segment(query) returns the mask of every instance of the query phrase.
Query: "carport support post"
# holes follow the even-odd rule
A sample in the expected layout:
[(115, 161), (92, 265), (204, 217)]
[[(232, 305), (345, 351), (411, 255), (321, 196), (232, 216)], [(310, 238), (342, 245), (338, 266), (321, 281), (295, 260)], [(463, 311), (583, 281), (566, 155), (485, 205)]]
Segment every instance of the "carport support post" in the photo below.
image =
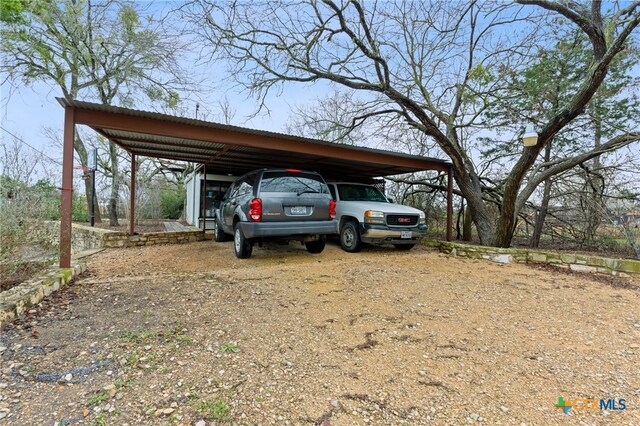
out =
[(130, 206), (129, 231), (129, 235), (134, 235), (135, 207), (135, 199), (136, 177), (136, 156), (132, 152), (131, 157), (131, 171), (130, 194)]
[(205, 217), (206, 209), (206, 191), (207, 173), (206, 164), (203, 164), (203, 177), (202, 186), (201, 191), (202, 189), (201, 204), (201, 214), (203, 223), (202, 228), (203, 235), (206, 231), (206, 215)]
[(453, 179), (452, 166), (450, 165), (448, 170), (447, 189), (447, 228), (446, 237), (447, 241), (452, 241), (453, 215)]
[(75, 134), (75, 111), (73, 107), (65, 107), (63, 146), (62, 183), (61, 192), (61, 212), (60, 235), (60, 255), (59, 264), (60, 268), (71, 268), (71, 262), (72, 215), (73, 183), (74, 142)]

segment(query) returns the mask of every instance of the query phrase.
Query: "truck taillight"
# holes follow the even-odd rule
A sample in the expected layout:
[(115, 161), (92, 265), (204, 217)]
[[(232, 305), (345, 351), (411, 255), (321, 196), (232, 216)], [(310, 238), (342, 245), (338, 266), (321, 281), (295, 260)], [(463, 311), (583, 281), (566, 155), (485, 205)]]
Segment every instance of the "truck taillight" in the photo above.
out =
[(262, 218), (262, 200), (259, 198), (255, 198), (251, 200), (249, 205), (250, 207), (249, 215), (252, 222), (261, 222)]
[(334, 200), (330, 200), (329, 207), (329, 219), (332, 220), (336, 217), (336, 203)]

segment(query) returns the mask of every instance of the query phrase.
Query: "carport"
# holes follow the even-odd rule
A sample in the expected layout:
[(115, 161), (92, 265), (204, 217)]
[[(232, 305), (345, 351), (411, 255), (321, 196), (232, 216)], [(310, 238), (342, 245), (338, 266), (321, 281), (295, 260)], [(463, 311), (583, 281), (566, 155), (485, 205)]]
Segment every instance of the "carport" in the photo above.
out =
[(448, 176), (447, 213), (447, 241), (452, 239), (452, 167), (449, 161), (367, 148), (349, 146), (272, 132), (262, 131), (151, 112), (58, 98), (59, 103), (65, 108), (60, 241), (60, 268), (69, 268), (71, 261), (71, 234), (75, 125), (85, 125), (125, 149), (131, 155), (131, 201), (129, 232), (134, 233), (134, 217), (136, 157), (142, 156), (199, 163), (203, 169), (205, 178), (207, 169), (219, 174), (241, 175), (249, 171), (264, 167), (294, 168), (315, 170), (327, 178), (336, 178), (355, 181), (366, 181), (378, 177), (389, 176), (427, 170), (446, 172)]

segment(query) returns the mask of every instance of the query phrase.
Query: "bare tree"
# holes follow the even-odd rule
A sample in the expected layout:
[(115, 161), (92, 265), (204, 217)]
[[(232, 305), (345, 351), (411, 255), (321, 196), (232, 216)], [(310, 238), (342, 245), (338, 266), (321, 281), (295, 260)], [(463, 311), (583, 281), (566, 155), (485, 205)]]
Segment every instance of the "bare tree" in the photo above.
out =
[(47, 179), (51, 174), (47, 167), (51, 164), (51, 159), (45, 157), (41, 152), (29, 147), (25, 146), (23, 142), (15, 136), (8, 139), (10, 140), (3, 139), (0, 143), (1, 150), (0, 155), (0, 175), (17, 182), (21, 182), (27, 185), (35, 183), (36, 177)]
[[(640, 245), (640, 230), (635, 226), (639, 223), (633, 218), (629, 220), (625, 218), (628, 214), (637, 214), (640, 206), (640, 189), (637, 182), (637, 155), (633, 153), (603, 162), (600, 170), (601, 176), (597, 180), (604, 185), (598, 190), (600, 197), (594, 206), (592, 182), (587, 165), (564, 173), (554, 182), (548, 213), (550, 219), (544, 231), (556, 248), (560, 243), (570, 245), (570, 247), (626, 254), (625, 246), (632, 249), (637, 258)], [(599, 224), (600, 231), (594, 234), (593, 225), (589, 220), (594, 208), (599, 210), (599, 216), (604, 219)]]
[[(244, 3), (197, 0), (184, 13), (199, 27), (199, 33), (212, 50), (212, 55), (231, 63), (230, 74), (263, 102), (271, 90), (286, 82), (307, 84), (322, 80), (370, 95), (371, 105), (366, 118), (392, 114), (402, 118), (408, 125), (432, 138), (453, 163), (457, 185), (467, 202), (482, 243), (508, 247), (514, 233), (517, 215), (538, 185), (549, 177), (638, 139), (640, 134), (625, 129), (599, 147), (583, 150), (574, 156), (548, 162), (532, 171), (541, 152), (556, 134), (582, 113), (606, 77), (610, 64), (624, 48), (629, 38), (640, 22), (640, 3), (636, 2), (603, 12), (602, 2), (594, 0), (590, 8), (575, 2), (553, 2), (545, 0), (521, 0), (519, 5), (472, 1), (468, 3), (434, 2), (360, 2), (355, 0), (336, 2), (330, 0), (294, 2), (278, 1)], [(580, 29), (591, 42), (588, 71), (574, 92), (560, 102), (558, 109), (542, 124), (537, 146), (523, 149), (498, 186), (500, 200), (497, 220), (485, 200), (487, 189), (468, 150), (460, 139), (464, 129), (482, 127), (494, 100), (502, 96), (507, 88), (501, 76), (504, 70), (521, 68), (534, 58), (535, 49), (553, 35), (544, 30), (551, 19), (555, 19), (554, 25), (572, 25)]]
[(48, 180), (48, 168), (52, 159), (28, 146), (15, 136), (0, 143), (0, 271), (8, 276), (24, 262), (46, 261), (51, 254), (51, 241), (42, 234), (43, 222), (60, 209), (55, 207), (56, 189)]
[[(78, 99), (95, 100), (105, 104), (119, 103), (128, 107), (143, 98), (175, 107), (179, 100), (178, 92), (190, 89), (188, 82), (194, 80), (178, 64), (184, 48), (183, 42), (162, 31), (159, 23), (150, 18), (141, 18), (138, 7), (134, 2), (114, 0), (88, 1), (65, 0), (60, 2), (37, 1), (15, 3), (21, 7), (6, 18), (0, 31), (3, 40), (0, 46), (3, 56), (0, 71), (4, 82), (8, 82), (15, 88), (30, 84), (35, 81), (43, 81), (61, 92), (66, 100)], [(114, 177), (111, 187), (109, 215), (111, 224), (117, 225), (116, 207), (119, 190), (117, 145), (110, 144), (108, 154), (111, 171)], [(87, 148), (81, 136), (77, 134), (74, 147), (82, 165), (87, 166)], [(85, 188), (89, 204), (90, 182), (86, 181)]]

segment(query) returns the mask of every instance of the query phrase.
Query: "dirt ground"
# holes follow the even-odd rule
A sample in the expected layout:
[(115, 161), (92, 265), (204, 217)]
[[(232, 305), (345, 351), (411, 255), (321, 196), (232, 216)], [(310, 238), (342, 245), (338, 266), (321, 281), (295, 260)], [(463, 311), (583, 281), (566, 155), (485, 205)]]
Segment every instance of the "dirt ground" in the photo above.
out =
[[(637, 279), (592, 280), (588, 275), (454, 258), (419, 246), (407, 253), (376, 247), (350, 255), (331, 244), (321, 255), (311, 255), (298, 245), (256, 248), (250, 260), (236, 260), (230, 243), (208, 241), (191, 244), (107, 250), (88, 259), (88, 273), (17, 323), (2, 330), (0, 342), (0, 424), (20, 425), (83, 424), (135, 425), (284, 424), (296, 425), (461, 424), (476, 423), (513, 425), (598, 424), (640, 425), (640, 293)], [(625, 400), (626, 411), (570, 410), (567, 415), (554, 406), (560, 396), (569, 401), (585, 398)]]
[(0, 292), (7, 290), (21, 283), (50, 266), (50, 262), (44, 262), (27, 262), (9, 265), (5, 264), (0, 264)]

